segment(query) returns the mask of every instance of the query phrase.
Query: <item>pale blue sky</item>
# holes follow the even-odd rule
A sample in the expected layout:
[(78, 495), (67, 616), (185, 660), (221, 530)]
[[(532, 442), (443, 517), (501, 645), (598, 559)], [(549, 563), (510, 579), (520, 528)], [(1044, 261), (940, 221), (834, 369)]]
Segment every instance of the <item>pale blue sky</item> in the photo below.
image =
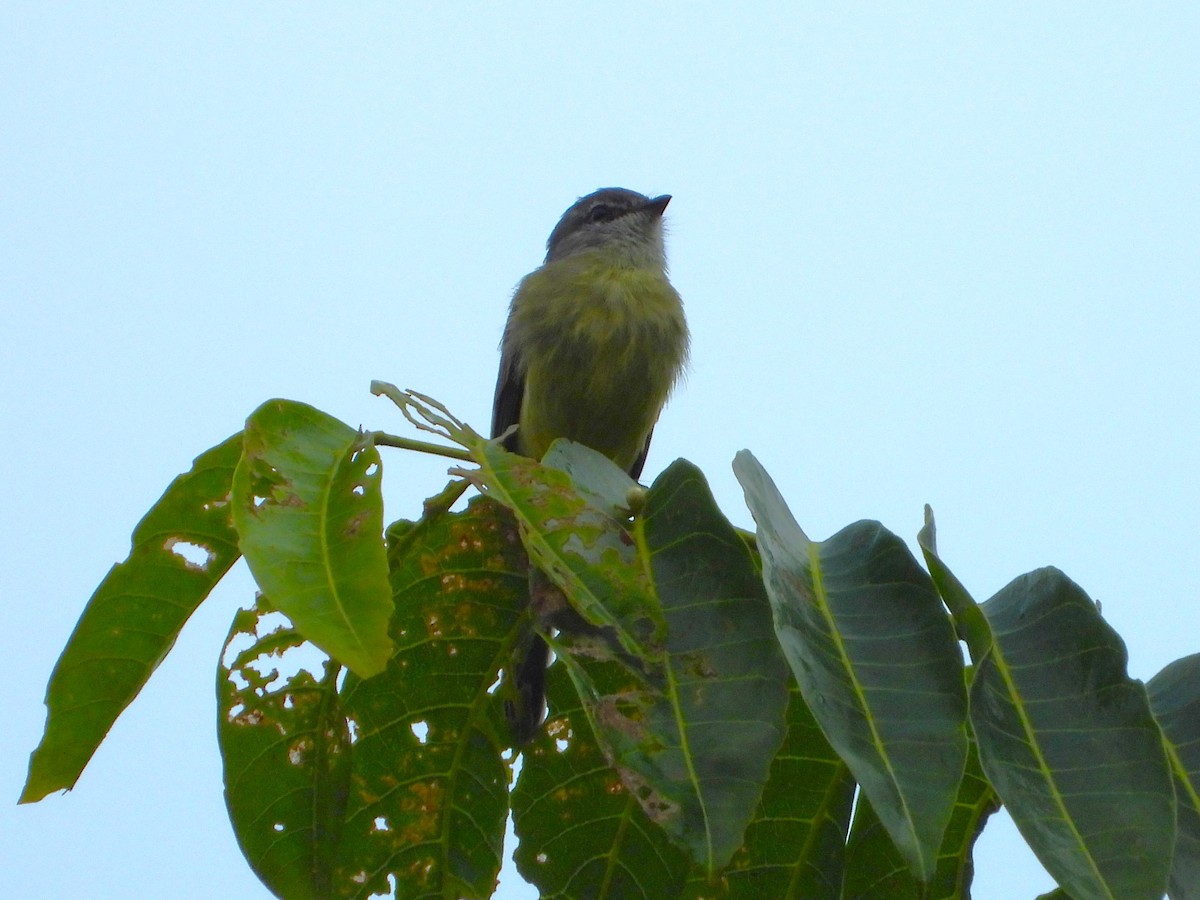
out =
[[(877, 518), (913, 543), (925, 501), (936, 508), (942, 554), (980, 600), (1029, 568), (1056, 563), (1092, 594), (1129, 645), (1131, 674), (1144, 679), (1200, 645), (1200, 432), (1200, 312), (1200, 5), (1176, 4), (836, 4), (505, 6), (474, 4), (44, 4), (9, 0), (0, 9), (0, 410), (8, 436), (0, 448), (0, 498), (7, 520), (0, 546), (0, 626), (11, 650), (0, 772), (14, 803), (43, 724), (44, 681), (93, 587), (126, 551), (134, 523), (195, 454), (237, 430), (249, 410), (272, 395), (308, 401), (355, 425), (403, 430), (391, 405), (368, 394), (372, 377), (431, 393), (480, 430), (487, 427), (501, 327), (511, 286), (540, 261), (546, 234), (569, 202), (601, 185), (672, 194), (668, 253), (693, 328), (693, 365), (657, 428), (646, 477), (681, 455), (699, 464), (734, 522), (751, 524), (728, 464), (748, 446), (772, 473), (808, 534), (821, 539), (856, 518)], [(0, 897), (258, 898), (266, 894), (240, 858), (224, 813), (214, 729), (213, 665), (235, 607), (252, 596), (241, 568), (198, 612), (143, 695), (120, 720), (73, 792), (27, 808), (0, 804)], [(999, 815), (977, 850), (977, 900), (1032, 897), (1053, 883)], [(384, 451), (388, 518), (411, 516), (443, 482), (444, 463)], [(500, 897), (533, 897), (508, 877)]]

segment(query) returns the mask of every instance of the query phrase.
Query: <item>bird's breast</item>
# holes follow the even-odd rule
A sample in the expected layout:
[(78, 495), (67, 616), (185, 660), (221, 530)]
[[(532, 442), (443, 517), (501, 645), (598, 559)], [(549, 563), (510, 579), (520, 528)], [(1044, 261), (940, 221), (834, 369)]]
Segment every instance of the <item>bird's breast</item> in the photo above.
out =
[(626, 468), (636, 458), (685, 363), (688, 339), (680, 298), (661, 271), (612, 266), (601, 260), (567, 260), (542, 267), (523, 281), (515, 297), (510, 327), (519, 344), (526, 385), (519, 436), (523, 451), (539, 458), (554, 438), (563, 437), (592, 446)]

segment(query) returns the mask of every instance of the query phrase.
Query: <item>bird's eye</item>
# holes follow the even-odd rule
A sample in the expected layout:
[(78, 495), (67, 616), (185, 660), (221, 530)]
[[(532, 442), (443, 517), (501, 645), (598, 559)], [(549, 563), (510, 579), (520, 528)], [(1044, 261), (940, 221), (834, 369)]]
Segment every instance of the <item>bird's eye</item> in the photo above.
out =
[(596, 223), (609, 221), (615, 218), (617, 214), (617, 210), (609, 204), (602, 203), (598, 203), (589, 210), (587, 218), (589, 222)]

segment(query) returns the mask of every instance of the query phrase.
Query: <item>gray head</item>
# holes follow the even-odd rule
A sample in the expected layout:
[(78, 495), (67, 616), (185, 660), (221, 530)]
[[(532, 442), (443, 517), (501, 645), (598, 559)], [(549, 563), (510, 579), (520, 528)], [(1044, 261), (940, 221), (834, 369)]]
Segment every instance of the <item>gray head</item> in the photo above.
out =
[(639, 267), (666, 267), (662, 231), (662, 215), (671, 197), (665, 194), (654, 198), (623, 188), (604, 188), (581, 198), (564, 213), (547, 241), (547, 263), (590, 250), (602, 249), (619, 257), (622, 263)]

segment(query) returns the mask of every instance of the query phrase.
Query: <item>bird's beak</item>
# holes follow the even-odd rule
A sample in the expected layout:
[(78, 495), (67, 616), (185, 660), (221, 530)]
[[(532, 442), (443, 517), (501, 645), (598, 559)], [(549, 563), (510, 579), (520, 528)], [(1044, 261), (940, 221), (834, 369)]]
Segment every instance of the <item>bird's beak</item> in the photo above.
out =
[(662, 195), (651, 199), (645, 204), (644, 209), (649, 210), (657, 216), (662, 216), (668, 204), (672, 198), (671, 195)]

